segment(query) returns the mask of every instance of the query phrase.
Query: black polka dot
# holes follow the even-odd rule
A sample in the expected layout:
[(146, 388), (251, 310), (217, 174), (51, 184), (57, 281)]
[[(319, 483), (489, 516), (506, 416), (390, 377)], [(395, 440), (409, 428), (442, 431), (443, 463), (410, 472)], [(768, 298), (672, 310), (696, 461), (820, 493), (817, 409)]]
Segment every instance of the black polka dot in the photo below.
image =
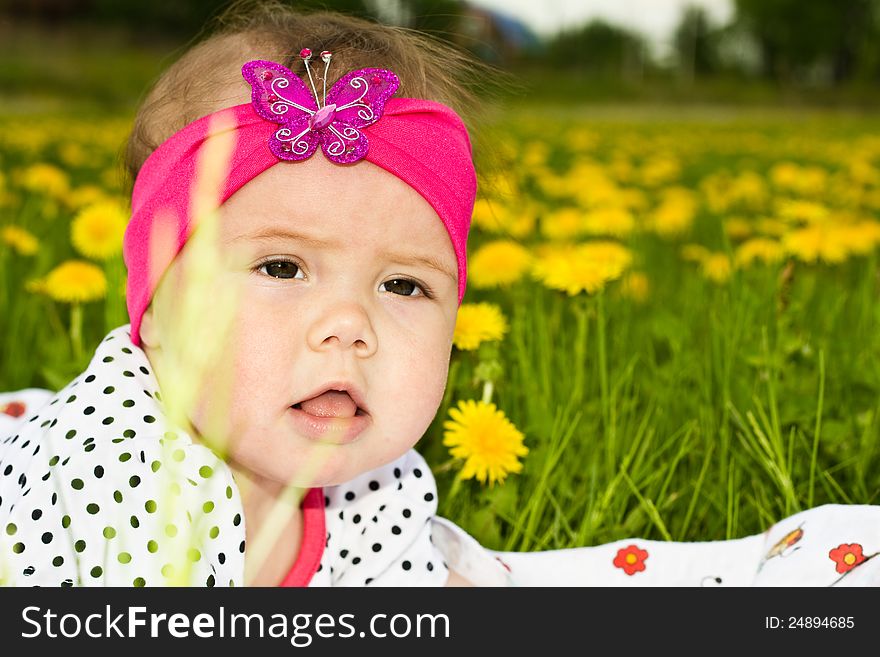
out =
[(71, 403), (77, 399), (76, 395), (71, 395), (66, 401), (66, 403)]
[(139, 528), (140, 524), (138, 518), (134, 515), (132, 515), (130, 519), (130, 523), (133, 528)]
[(434, 567), (433, 563), (429, 562), (427, 564), (427, 570), (429, 571), (433, 571)]
[(403, 509), (402, 514), (405, 518), (407, 518), (411, 517), (412, 513), (410, 509), (406, 508), (408, 509)]
[(77, 478), (76, 478), (71, 481), (71, 487), (75, 489), (76, 490), (80, 490), (84, 487), (84, 483), (81, 479)]
[(130, 378), (134, 377), (134, 375), (131, 371), (125, 370), (124, 372), (123, 370), (123, 375)]
[(355, 494), (353, 491), (349, 491), (345, 493), (345, 498), (347, 501), (351, 501), (355, 499)]
[(34, 520), (39, 520), (42, 515), (42, 511), (39, 509), (34, 509), (31, 515), (33, 521)]
[(44, 544), (49, 544), (53, 540), (53, 536), (51, 532), (46, 532), (42, 534), (41, 539)]
[(352, 519), (353, 523), (356, 524), (360, 523), (361, 519), (361, 518), (360, 514), (355, 514)]
[(136, 433), (134, 429), (128, 429), (123, 432), (123, 436), (126, 438), (131, 438), (135, 437)]
[(104, 468), (100, 465), (99, 465), (94, 468), (94, 474), (96, 478), (102, 478), (104, 474)]
[(150, 415), (145, 415), (143, 418), (144, 422), (149, 423), (153, 423), (157, 420), (154, 416)]
[(373, 580), (373, 578), (367, 578), (365, 581), (365, 585), (369, 585)]
[(85, 378), (85, 382), (88, 383), (89, 383), (95, 380), (95, 375), (90, 375)]
[(380, 486), (378, 482), (374, 480), (369, 482), (369, 486), (370, 490), (374, 491), (378, 490)]
[(433, 500), (435, 498), (434, 497), (433, 493), (429, 492), (424, 495), (424, 500), (429, 502)]
[(404, 560), (401, 565), (404, 570), (409, 571), (411, 568), (411, 562), (407, 560)]
[(104, 388), (103, 393), (103, 394), (107, 395), (112, 394), (115, 390), (116, 389), (112, 386), (108, 386)]
[(137, 475), (133, 475), (135, 476), (130, 477), (129, 482), (130, 487), (134, 488), (138, 486), (140, 483), (140, 479)]
[(83, 413), (86, 415), (90, 415), (94, 413), (96, 409), (92, 406), (88, 406), (84, 409)]
[(80, 539), (75, 542), (74, 547), (76, 551), (76, 552), (81, 553), (86, 549), (86, 543), (84, 540)]
[(398, 526), (394, 525), (391, 529), (392, 534), (397, 535), (401, 534), (401, 528)]
[(53, 566), (58, 567), (59, 567), (64, 564), (64, 559), (61, 555), (54, 557), (53, 561), (52, 562)]
[(113, 417), (107, 417), (102, 420), (102, 424), (106, 426), (111, 424), (115, 421)]
[(413, 471), (414, 476), (417, 478), (421, 478), (422, 474), (421, 470), (417, 468), (416, 467)]
[(355, 565), (359, 564), (361, 562), (361, 558), (359, 557), (355, 557), (352, 559), (352, 563)]
[(372, 550), (373, 552), (377, 552), (381, 551), (382, 547), (380, 543), (374, 543), (372, 546)]
[(100, 508), (98, 504), (94, 503), (89, 503), (86, 507), (86, 509), (89, 514), (93, 515), (97, 514), (100, 510)]
[(123, 400), (122, 405), (123, 407), (128, 408), (132, 407), (135, 403), (134, 400), (128, 399), (124, 401)]
[(394, 472), (393, 470), (394, 476), (396, 478), (400, 478), (401, 474), (401, 470), (398, 468), (394, 468)]
[(349, 552), (347, 549), (344, 549), (340, 551), (340, 557), (342, 558), (346, 558)]

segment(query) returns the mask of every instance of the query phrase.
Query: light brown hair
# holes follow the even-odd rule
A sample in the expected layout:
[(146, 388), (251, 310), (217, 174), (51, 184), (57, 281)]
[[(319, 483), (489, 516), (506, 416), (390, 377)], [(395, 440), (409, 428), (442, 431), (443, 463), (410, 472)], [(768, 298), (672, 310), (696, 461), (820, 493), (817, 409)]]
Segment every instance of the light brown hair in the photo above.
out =
[(265, 59), (283, 64), (307, 80), (299, 55), (301, 48), (309, 48), (316, 53), (326, 49), (333, 53), (333, 62), (328, 75), (327, 87), (351, 69), (367, 67), (387, 68), (395, 72), (402, 82), (395, 96), (428, 99), (448, 105), (461, 115), (470, 130), (476, 156), (480, 139), (474, 136), (474, 124), (488, 106), (487, 101), (505, 82), (505, 75), (450, 45), (415, 31), (327, 11), (304, 13), (276, 0), (243, 0), (232, 4), (207, 27), (204, 35), (160, 76), (139, 108), (125, 152), (124, 161), (129, 187), (146, 159), (163, 141), (192, 121), (230, 105), (245, 102), (239, 96), (249, 89), (241, 74), (241, 66), (251, 59)]

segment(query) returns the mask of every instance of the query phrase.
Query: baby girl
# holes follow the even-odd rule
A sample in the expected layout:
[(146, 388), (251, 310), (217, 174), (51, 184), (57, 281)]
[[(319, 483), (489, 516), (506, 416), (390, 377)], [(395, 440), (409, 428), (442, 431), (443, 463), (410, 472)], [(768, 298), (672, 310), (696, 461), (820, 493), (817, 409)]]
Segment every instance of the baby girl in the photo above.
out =
[(0, 583), (48, 586), (226, 586), (540, 584), (645, 585), (880, 584), (880, 509), (871, 506), (821, 506), (779, 522), (762, 535), (705, 544), (635, 540), (535, 554), (491, 553), (437, 513), (437, 491), (430, 469), (413, 448), (433, 420), (444, 394), (456, 317), (466, 287), (466, 245), (476, 188), (470, 138), (458, 111), (477, 102), (455, 80), (468, 64), (455, 51), (404, 31), (333, 14), (304, 15), (270, 2), (244, 14), (227, 16), (221, 29), (181, 57), (158, 81), (137, 115), (128, 151), (128, 167), (133, 179), (132, 216), (125, 238), (130, 324), (114, 330), (101, 342), (87, 370), (0, 433)]
[[(466, 242), (477, 184), (465, 123), (450, 106), (456, 96), (453, 53), (410, 33), (332, 14), (303, 15), (269, 4), (194, 47), (164, 74), (140, 110), (128, 149), (133, 177), (132, 216), (125, 239), (130, 325), (114, 330), (103, 340), (88, 368), (17, 429), (5, 445), (0, 513), (7, 580), (27, 585), (291, 585), (462, 584), (432, 543), (430, 521), (437, 509), (436, 490), (429, 468), (412, 448), (427, 429), (443, 397), (457, 312), (466, 284)], [(208, 344), (212, 347), (209, 376), (195, 377), (193, 403), (172, 423), (169, 397), (185, 376), (180, 369), (192, 350)], [(247, 549), (265, 526), (270, 530), (258, 556)], [(194, 244), (200, 233), (211, 236), (209, 260)], [(207, 285), (198, 288), (198, 268), (208, 272)]]

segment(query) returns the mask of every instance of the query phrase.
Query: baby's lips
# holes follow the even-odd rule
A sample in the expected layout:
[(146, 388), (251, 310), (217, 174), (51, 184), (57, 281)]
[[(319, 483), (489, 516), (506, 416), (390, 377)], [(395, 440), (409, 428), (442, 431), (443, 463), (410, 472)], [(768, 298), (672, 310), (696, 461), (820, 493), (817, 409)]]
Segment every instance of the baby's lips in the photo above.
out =
[(358, 410), (358, 406), (351, 397), (348, 392), (336, 390), (328, 390), (313, 398), (306, 400), (297, 404), (302, 410), (312, 415), (319, 417), (336, 417), (349, 418), (354, 416)]

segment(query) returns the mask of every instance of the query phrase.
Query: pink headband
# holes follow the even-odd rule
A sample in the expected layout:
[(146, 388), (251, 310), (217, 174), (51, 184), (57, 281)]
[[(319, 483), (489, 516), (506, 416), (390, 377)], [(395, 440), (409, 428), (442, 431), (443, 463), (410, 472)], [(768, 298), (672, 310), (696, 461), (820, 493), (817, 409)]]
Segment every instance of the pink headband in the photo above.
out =
[[(221, 204), (250, 180), (283, 159), (305, 159), (300, 155), (289, 155), (290, 149), (276, 154), (279, 136), (286, 128), (297, 127), (292, 120), (266, 119), (266, 103), (258, 104), (258, 98), (273, 100), (268, 84), (263, 89), (254, 88), (254, 102), (224, 109), (191, 122), (164, 142), (146, 159), (137, 177), (132, 194), (132, 216), (125, 233), (123, 253), (128, 272), (127, 299), (133, 344), (140, 345), (139, 325), (160, 280), (195, 228), (192, 206), (199, 156), (208, 137), (234, 132), (234, 145), (217, 202)], [(458, 268), (458, 300), (460, 305), (466, 288), (466, 244), (476, 191), (476, 180), (468, 134), (460, 117), (448, 107), (432, 101), (409, 98), (383, 98), (373, 104), (376, 116), (370, 122), (354, 118), (353, 124), (360, 132), (358, 146), (367, 152), (359, 156), (386, 170), (410, 185), (430, 203), (445, 225), (456, 253)], [(321, 108), (306, 117), (304, 140), (312, 139), (312, 151), (320, 142), (327, 158), (335, 161), (330, 142), (352, 127), (347, 124), (322, 122)], [(381, 83), (375, 71), (387, 73), (394, 79), (385, 78), (385, 92), (396, 89), (396, 76), (381, 69), (366, 69), (351, 72), (339, 80), (325, 99), (325, 107), (332, 109), (333, 94), (344, 80), (360, 73), (373, 73), (372, 82)], [(244, 71), (259, 63), (258, 73), (271, 77), (265, 70), (288, 71), (292, 85), (301, 80), (280, 65), (262, 61), (246, 64)], [(297, 106), (292, 93), (274, 101)], [(158, 234), (177, 237), (160, 245), (154, 243)], [(326, 127), (338, 136), (321, 139), (319, 129)], [(159, 231), (159, 222), (171, 222)], [(287, 139), (295, 147), (302, 143)], [(349, 103), (361, 107), (364, 103)]]

